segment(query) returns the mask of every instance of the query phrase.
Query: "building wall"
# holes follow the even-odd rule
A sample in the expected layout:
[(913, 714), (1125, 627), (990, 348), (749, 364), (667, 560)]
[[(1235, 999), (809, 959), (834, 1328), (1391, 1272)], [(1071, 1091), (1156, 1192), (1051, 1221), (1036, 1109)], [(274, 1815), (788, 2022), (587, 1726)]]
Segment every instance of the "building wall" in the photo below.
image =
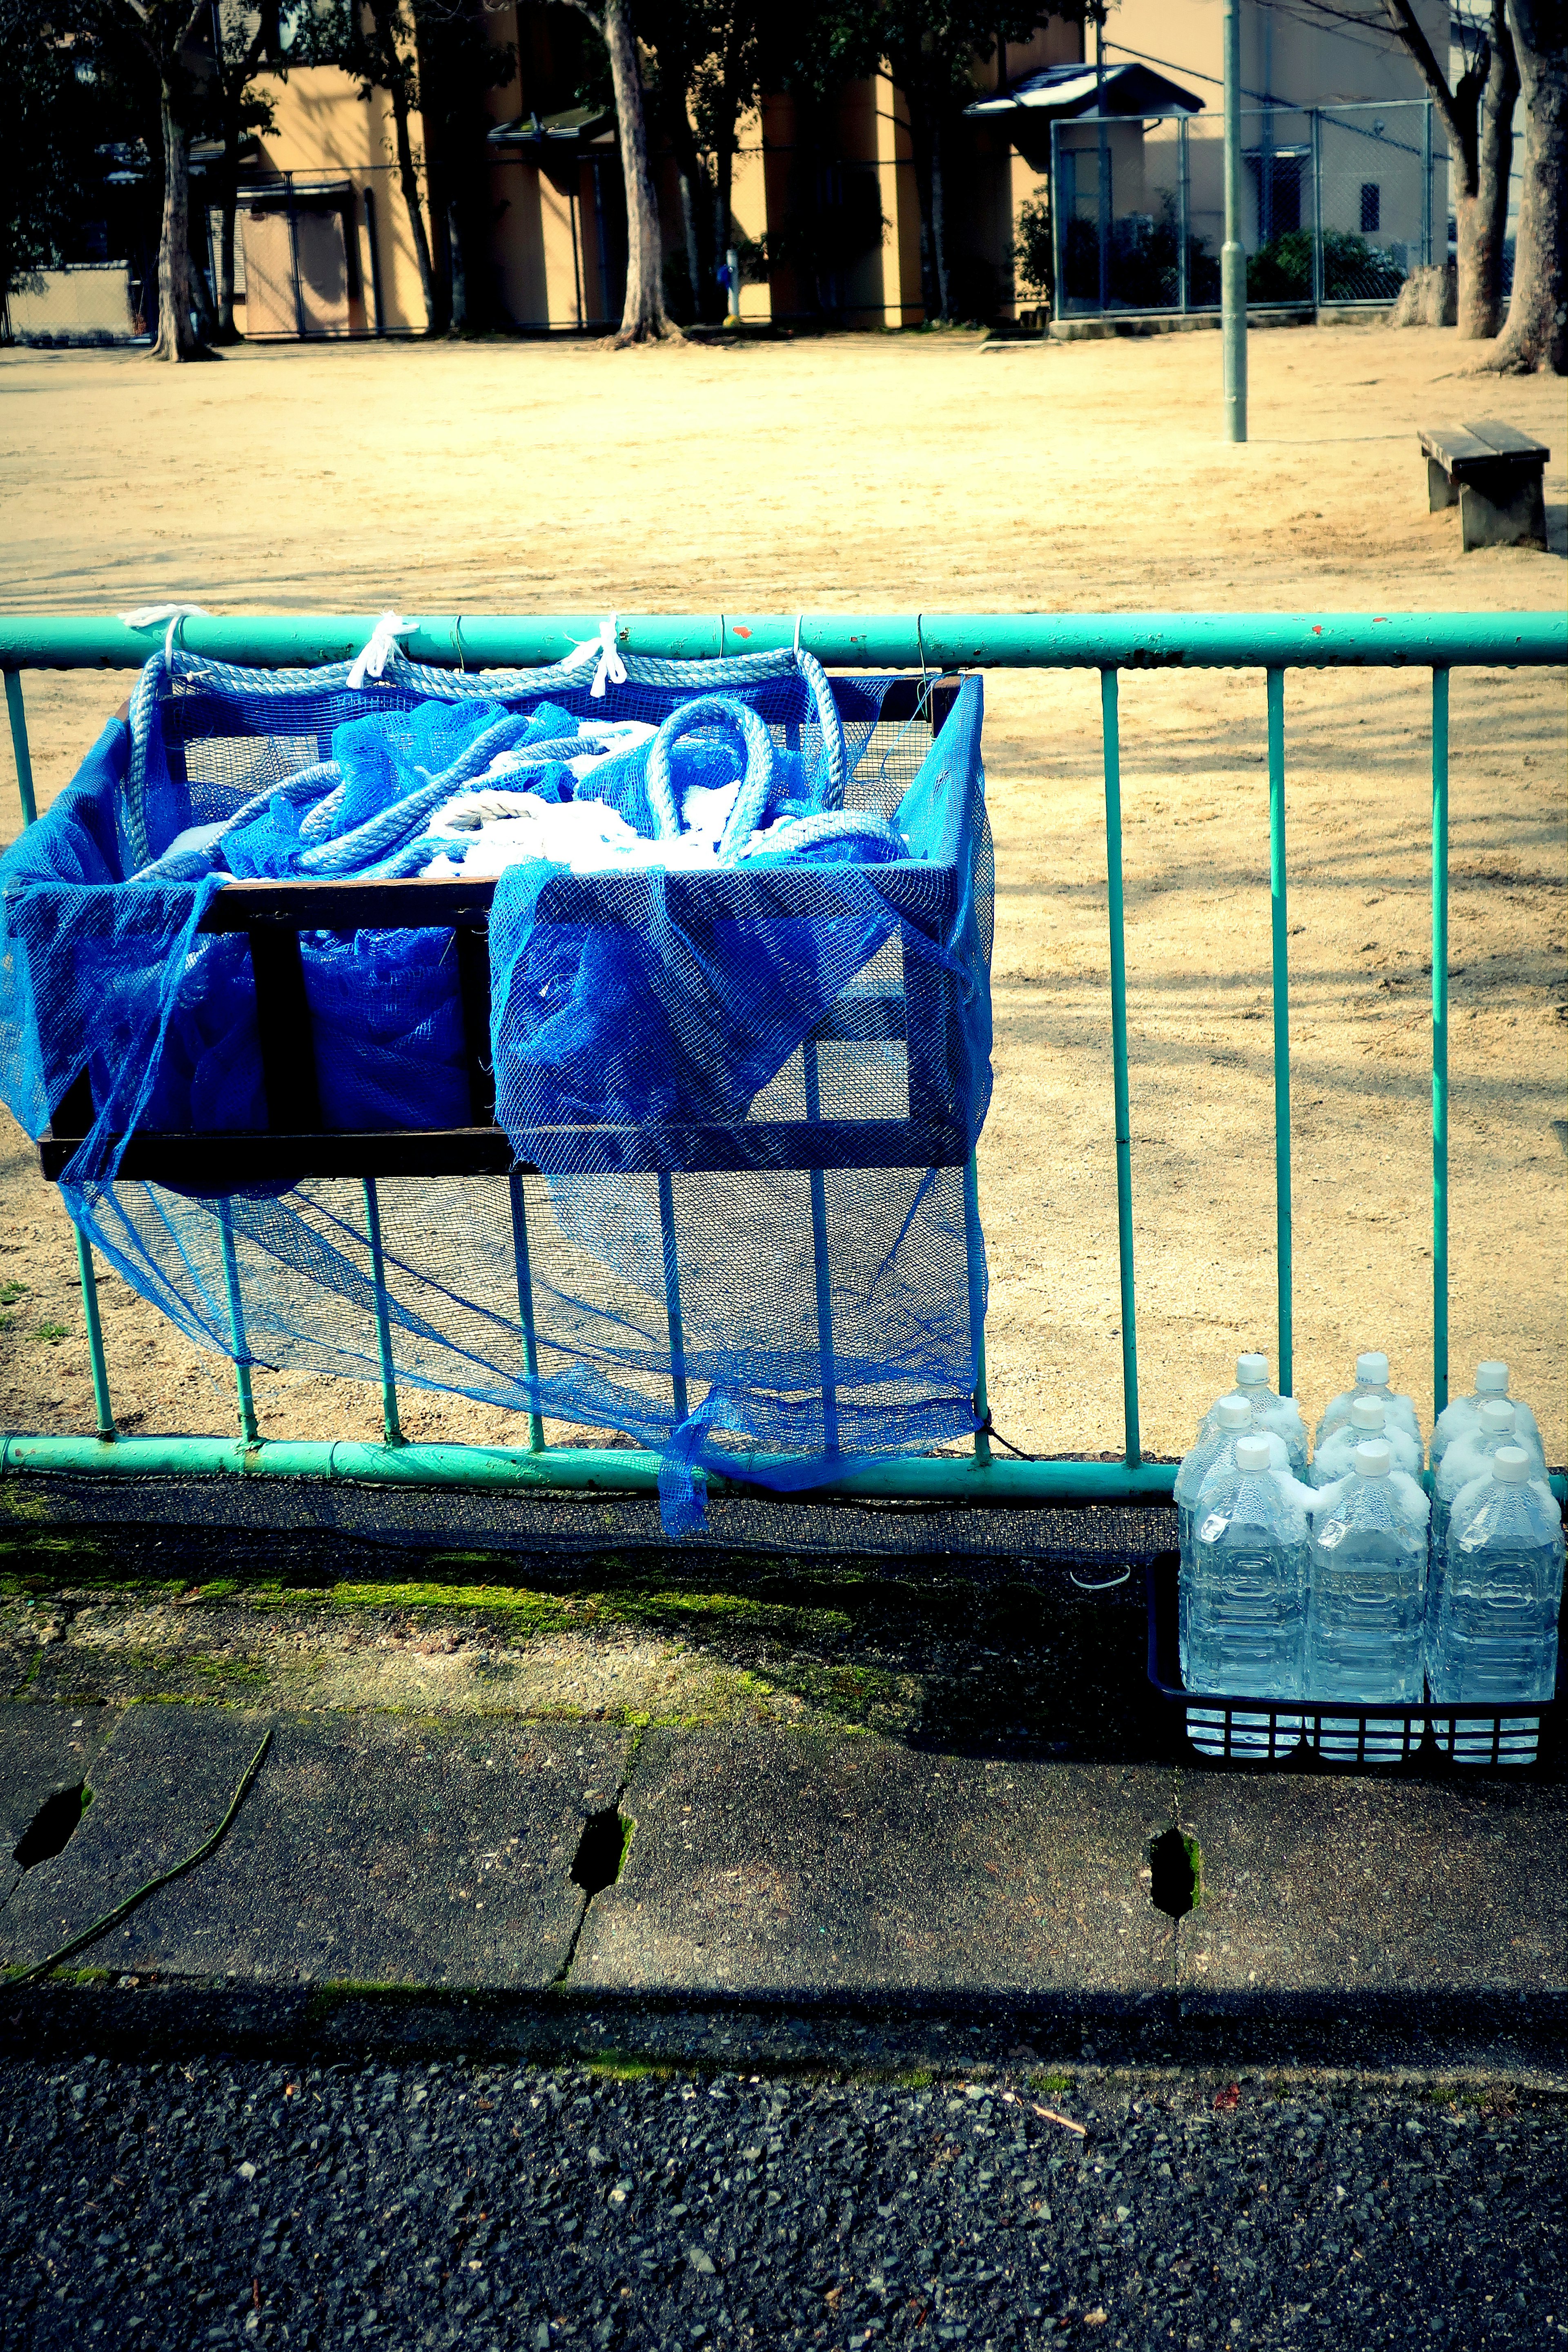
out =
[[(348, 182), (351, 190), (345, 226), (353, 242), (348, 325), (351, 331), (422, 331), (427, 324), (413, 237), (396, 165), (395, 134), (390, 101), (382, 90), (362, 101), (350, 77), (335, 68), (308, 68), (281, 78), (257, 77), (274, 109), (276, 126), (260, 139), (261, 180), (292, 173), (308, 193), (309, 182)], [(236, 326), (256, 330), (236, 290)], [(410, 126), (416, 159), (423, 146), (422, 128), (416, 113)], [(269, 308), (265, 331), (287, 331), (287, 320), (279, 327)], [(383, 315), (377, 319), (374, 291), (379, 280)]]

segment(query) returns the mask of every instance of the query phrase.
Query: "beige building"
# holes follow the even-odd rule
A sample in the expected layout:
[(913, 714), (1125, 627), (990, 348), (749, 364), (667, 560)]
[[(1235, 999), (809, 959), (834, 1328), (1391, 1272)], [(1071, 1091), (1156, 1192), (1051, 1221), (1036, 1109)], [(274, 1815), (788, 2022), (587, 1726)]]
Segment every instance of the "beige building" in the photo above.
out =
[[(1221, 237), (1219, 0), (1119, 0), (1109, 19), (1103, 57), (1123, 88), (1102, 129), (1081, 26), (1057, 18), (976, 68), (976, 105), (945, 173), (953, 307), (961, 315), (1007, 320), (1035, 299), (1014, 285), (1013, 250), (1021, 208), (1048, 200), (1054, 142), (1062, 224), (1146, 219), (1183, 207), (1194, 253), (1217, 253)], [(624, 285), (624, 211), (613, 114), (573, 102), (582, 79), (580, 19), (507, 1), (487, 18), (491, 39), (516, 55), (511, 79), (484, 93), (483, 155), (462, 158), (466, 229), (455, 208), (433, 218), (422, 122), (410, 122), (426, 229), (439, 266), (449, 233), (463, 259), (469, 322), (526, 332), (601, 332), (619, 318)], [(739, 128), (728, 236), (741, 256), (743, 320), (894, 328), (923, 321), (920, 215), (907, 115), (901, 95), (883, 74), (844, 85), (823, 120), (807, 125), (790, 97), (772, 94)], [(427, 320), (386, 95), (363, 102), (347, 74), (307, 68), (271, 86), (277, 123), (257, 141), (246, 168), (239, 235), (237, 322), (247, 336), (421, 332)], [(1419, 75), (1370, 6), (1357, 23), (1354, 0), (1317, 12), (1310, 0), (1241, 0), (1249, 248), (1304, 226), (1303, 189), (1321, 190), (1324, 227), (1375, 237), (1399, 224), (1398, 255), (1413, 257), (1424, 202), (1427, 240), (1442, 235), (1447, 186), (1422, 152)], [(654, 137), (669, 298), (690, 311), (690, 237), (675, 163)], [(1447, 44), (1447, 0), (1416, 0), (1434, 43)], [(1325, 129), (1312, 110), (1349, 104)]]

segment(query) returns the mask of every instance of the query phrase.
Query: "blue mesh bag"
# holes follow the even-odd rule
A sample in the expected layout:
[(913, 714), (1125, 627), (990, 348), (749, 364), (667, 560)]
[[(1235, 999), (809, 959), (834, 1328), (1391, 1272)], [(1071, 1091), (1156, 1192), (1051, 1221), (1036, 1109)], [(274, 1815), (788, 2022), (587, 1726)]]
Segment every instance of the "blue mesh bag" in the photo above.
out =
[[(699, 665), (627, 661), (622, 681), (591, 680), (588, 662), (467, 677), (392, 657), (382, 679), (352, 687), (344, 669), (254, 673), (176, 654), (148, 664), (125, 725), (108, 729), (69, 788), (0, 862), (0, 1021), (6, 1102), (35, 1138), (73, 1100), (77, 1141), (59, 1173), (71, 1213), (126, 1279), (195, 1340), (256, 1363), (377, 1379), (379, 1317), (399, 1380), (656, 1447), (665, 1527), (679, 1534), (701, 1523), (705, 1469), (775, 1488), (815, 1486), (859, 1455), (925, 1450), (971, 1433), (986, 1272), (967, 1166), (989, 1103), (992, 863), (984, 804), (979, 681), (963, 683), (938, 732), (904, 680), (834, 678), (788, 655)], [(217, 894), (312, 881), (369, 886), (423, 875), (476, 797), (513, 787), (568, 825), (613, 825), (625, 862), (606, 867), (533, 854), (501, 866), (487, 898), (488, 1031), (476, 1038), (454, 923), (341, 919), (381, 900), (335, 898), (331, 928), (299, 927), (298, 961), (320, 1136), (374, 1138), (351, 1178), (308, 1172), (216, 1187), (185, 1172), (179, 1139), (276, 1131), (250, 934), (213, 928)], [(398, 1174), (372, 1156), (389, 1137), (426, 1137), (428, 1166), (490, 1120), (489, 1173)], [(683, 861), (684, 827), (704, 794), (723, 817), (713, 855)]]

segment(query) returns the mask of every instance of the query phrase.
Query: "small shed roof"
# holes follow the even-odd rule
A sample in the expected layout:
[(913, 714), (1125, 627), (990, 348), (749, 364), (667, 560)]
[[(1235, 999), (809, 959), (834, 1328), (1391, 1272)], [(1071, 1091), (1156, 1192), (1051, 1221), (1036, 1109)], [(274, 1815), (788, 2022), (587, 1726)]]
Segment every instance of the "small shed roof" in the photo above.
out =
[(597, 142), (614, 131), (613, 110), (603, 107), (582, 106), (540, 117), (536, 111), (510, 122), (497, 125), (486, 135), (487, 144), (537, 148), (575, 146)]
[(1125, 117), (1197, 112), (1203, 109), (1204, 100), (1134, 60), (1106, 65), (1102, 73), (1090, 64), (1065, 64), (1050, 67), (1006, 89), (976, 100), (965, 111), (972, 117), (998, 117), (1021, 110), (1063, 119), (1099, 113), (1102, 88), (1105, 115)]

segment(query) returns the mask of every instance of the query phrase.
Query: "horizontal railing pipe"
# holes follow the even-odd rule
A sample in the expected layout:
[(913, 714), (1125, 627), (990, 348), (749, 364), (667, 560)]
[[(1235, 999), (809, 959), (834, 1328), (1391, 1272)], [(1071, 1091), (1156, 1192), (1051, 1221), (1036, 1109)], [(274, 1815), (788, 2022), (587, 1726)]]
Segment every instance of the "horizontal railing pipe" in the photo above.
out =
[[(871, 668), (1105, 667), (1128, 668), (1552, 666), (1568, 663), (1568, 616), (1561, 614), (922, 614), (882, 615), (620, 615), (616, 639), (625, 652), (662, 658), (704, 658), (789, 649), (798, 641), (825, 664)], [(545, 616), (425, 616), (401, 641), (414, 660), (455, 667), (528, 667), (558, 662), (599, 635), (600, 616), (585, 614)], [(188, 652), (230, 662), (268, 667), (311, 666), (350, 659), (365, 646), (378, 616), (193, 615), (180, 623), (179, 644)], [(135, 630), (112, 615), (0, 615), (0, 667), (6, 668), (137, 668), (164, 643), (163, 623)]]
[[(345, 1440), (267, 1440), (255, 1445), (221, 1436), (133, 1436), (105, 1443), (89, 1436), (18, 1434), (0, 1440), (0, 1475), (26, 1472), (79, 1476), (275, 1477), (419, 1487), (656, 1496), (660, 1456), (649, 1450), (553, 1446), (545, 1452), (450, 1444), (407, 1443), (395, 1446)], [(981, 1462), (966, 1455), (862, 1459), (854, 1470), (815, 1487), (771, 1498), (813, 1502), (1041, 1506), (1071, 1501), (1157, 1503), (1170, 1500), (1176, 1465), (1063, 1460)], [(711, 1495), (764, 1490), (739, 1467), (734, 1479), (708, 1475)]]

